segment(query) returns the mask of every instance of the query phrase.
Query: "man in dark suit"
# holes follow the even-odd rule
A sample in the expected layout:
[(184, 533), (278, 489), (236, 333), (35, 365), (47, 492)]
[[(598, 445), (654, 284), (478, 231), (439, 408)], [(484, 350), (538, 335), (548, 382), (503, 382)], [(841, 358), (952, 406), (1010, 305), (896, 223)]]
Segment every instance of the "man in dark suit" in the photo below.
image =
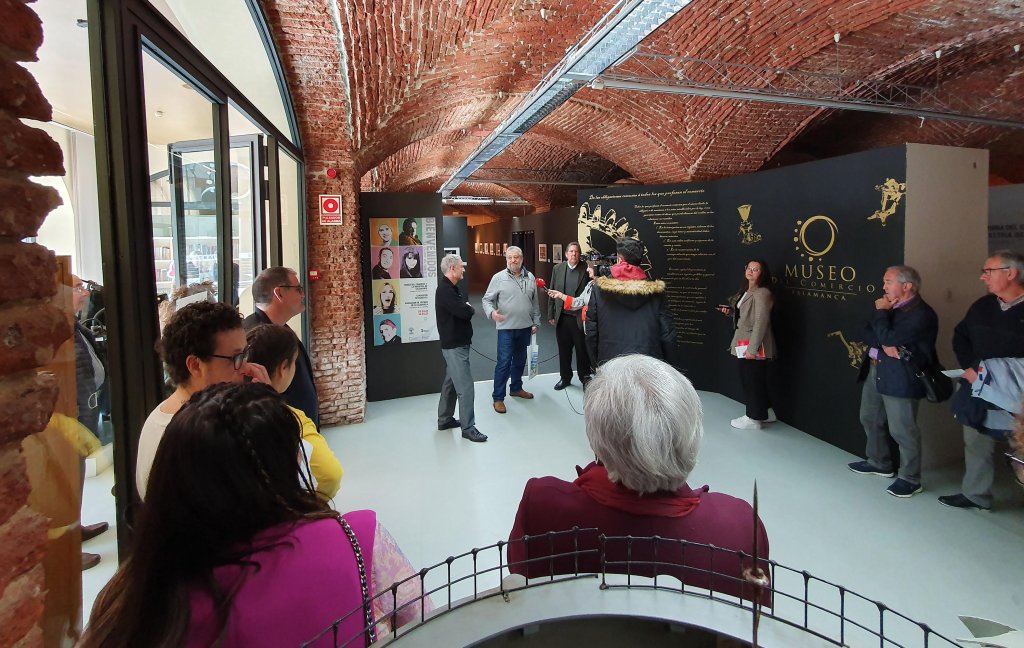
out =
[[(256, 310), (242, 321), (246, 331), (262, 324), (284, 325), (292, 318), (305, 310), (305, 291), (295, 271), (289, 268), (279, 266), (268, 268), (260, 273), (252, 285), (252, 293)], [(285, 400), (291, 406), (303, 411), (320, 428), (318, 398), (313, 378), (311, 363), (305, 348), (300, 340), (295, 376), (290, 386), (284, 393)]]
[[(582, 325), (581, 310), (565, 310), (562, 300), (548, 299), (548, 323), (556, 327), (556, 337), (559, 353), (559, 365), (560, 379), (555, 386), (555, 390), (562, 390), (571, 383), (572, 373), (572, 358), (574, 349), (576, 354), (577, 373), (582, 383), (588, 382), (591, 371), (591, 364)], [(587, 271), (587, 263), (581, 259), (581, 248), (579, 243), (574, 241), (567, 245), (565, 253), (565, 261), (554, 267), (548, 287), (569, 296), (576, 297), (581, 294), (590, 280)]]
[[(867, 437), (866, 460), (849, 464), (850, 470), (859, 474), (897, 477), (886, 491), (896, 497), (907, 498), (921, 491), (921, 433), (916, 423), (919, 400), (926, 395), (909, 362), (901, 358), (901, 352), (910, 351), (916, 363), (924, 366), (936, 361), (935, 345), (938, 329), (937, 313), (919, 296), (921, 281), (919, 273), (910, 266), (891, 266), (883, 276), (884, 295), (875, 301), (875, 311), (865, 327), (864, 340), (870, 346), (860, 372), (864, 383), (860, 408), (860, 419)], [(899, 446), (900, 463), (898, 471), (894, 470), (888, 439), (890, 434)]]

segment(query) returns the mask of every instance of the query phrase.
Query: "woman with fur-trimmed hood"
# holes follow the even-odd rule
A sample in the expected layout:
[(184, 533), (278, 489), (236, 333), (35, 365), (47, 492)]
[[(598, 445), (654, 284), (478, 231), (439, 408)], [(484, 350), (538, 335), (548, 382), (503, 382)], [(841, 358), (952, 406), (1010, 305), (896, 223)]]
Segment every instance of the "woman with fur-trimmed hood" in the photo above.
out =
[(600, 277), (595, 282), (589, 302), (585, 327), (587, 346), (594, 364), (598, 365), (620, 355), (637, 353), (660, 359), (675, 365), (676, 328), (665, 298), (665, 283), (660, 280), (649, 280), (646, 274), (639, 266), (644, 255), (640, 242), (633, 239), (621, 239), (617, 244), (618, 263), (611, 267), (611, 277)]

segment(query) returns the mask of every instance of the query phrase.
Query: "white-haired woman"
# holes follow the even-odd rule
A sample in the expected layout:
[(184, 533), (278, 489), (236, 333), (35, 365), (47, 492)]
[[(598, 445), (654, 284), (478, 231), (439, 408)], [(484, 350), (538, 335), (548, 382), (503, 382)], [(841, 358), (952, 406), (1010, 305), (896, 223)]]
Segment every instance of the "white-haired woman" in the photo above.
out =
[[(673, 575), (691, 585), (747, 598), (756, 596), (754, 588), (742, 580), (743, 569), (752, 566), (752, 560), (738, 557), (737, 551), (753, 555), (754, 525), (758, 539), (758, 555), (765, 560), (769, 553), (766, 533), (747, 502), (703, 487), (692, 490), (686, 482), (696, 463), (703, 432), (701, 402), (690, 381), (664, 361), (641, 355), (616, 356), (601, 366), (588, 388), (583, 409), (587, 436), (598, 461), (577, 469), (578, 477), (572, 483), (553, 477), (533, 478), (527, 483), (510, 536), (508, 554), (510, 570), (532, 578), (557, 574), (600, 571), (602, 566), (598, 552), (552, 559), (547, 556), (602, 547), (597, 535), (608, 535), (605, 544), (606, 570), (651, 576), (655, 573)], [(597, 529), (576, 536), (534, 537), (545, 533), (569, 530), (575, 527)], [(718, 547), (682, 546), (681, 540)], [(658, 568), (643, 563), (657, 559)], [(640, 539), (659, 535), (659, 541)]]

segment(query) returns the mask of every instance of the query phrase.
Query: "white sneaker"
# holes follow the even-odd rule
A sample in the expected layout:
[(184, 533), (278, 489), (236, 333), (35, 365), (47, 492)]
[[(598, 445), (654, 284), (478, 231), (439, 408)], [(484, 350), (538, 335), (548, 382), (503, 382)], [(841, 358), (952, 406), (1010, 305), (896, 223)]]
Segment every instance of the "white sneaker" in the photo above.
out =
[(772, 423), (777, 422), (777, 418), (775, 413), (773, 409), (769, 407), (768, 412), (768, 418), (762, 423)]
[(762, 422), (750, 418), (744, 415), (731, 421), (731, 426), (738, 429), (762, 429)]

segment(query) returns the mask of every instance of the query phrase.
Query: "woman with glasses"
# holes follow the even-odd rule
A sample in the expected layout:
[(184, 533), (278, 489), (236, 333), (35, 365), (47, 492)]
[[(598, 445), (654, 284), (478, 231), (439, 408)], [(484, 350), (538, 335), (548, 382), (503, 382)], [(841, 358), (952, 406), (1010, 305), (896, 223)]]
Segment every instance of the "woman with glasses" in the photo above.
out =
[[(363, 646), (386, 633), (391, 612), (400, 625), (434, 609), (429, 599), (405, 606), (422, 594), (421, 581), (392, 537), (369, 509), (342, 514), (330, 509), (313, 488), (305, 461), (298, 472), (295, 457), (303, 453), (298, 420), (271, 386), (251, 384), (217, 384), (192, 396), (169, 424), (153, 465), (149, 496), (138, 518), (131, 554), (97, 598), (81, 647), (174, 646)], [(377, 631), (365, 629), (377, 621)]]
[(136, 472), (136, 483), (140, 496), (145, 499), (150, 470), (165, 430), (174, 415), (195, 392), (217, 383), (239, 383), (248, 380), (270, 384), (266, 370), (260, 365), (247, 362), (247, 342), (241, 319), (237, 311), (229, 304), (210, 302), (197, 302), (186, 306), (174, 313), (164, 329), (157, 347), (166, 371), (175, 388), (171, 395), (152, 411), (144, 424), (139, 439)]
[[(285, 393), (295, 376), (299, 352), (298, 339), (291, 329), (284, 325), (264, 324), (249, 330), (246, 334), (250, 360), (264, 367), (268, 373), (271, 384), (278, 393)], [(342, 466), (313, 421), (299, 409), (288, 406), (299, 421), (303, 445), (313, 479), (313, 487), (323, 499), (329, 500), (337, 494), (343, 474)]]
[(760, 429), (764, 423), (774, 422), (775, 418), (770, 410), (767, 375), (767, 361), (775, 359), (776, 347), (770, 320), (774, 300), (770, 289), (771, 277), (769, 268), (763, 260), (756, 259), (748, 262), (744, 268), (744, 277), (738, 292), (717, 308), (723, 315), (732, 316), (735, 330), (728, 352), (737, 358), (739, 374), (745, 402), (745, 414), (731, 421), (732, 427), (740, 429)]

